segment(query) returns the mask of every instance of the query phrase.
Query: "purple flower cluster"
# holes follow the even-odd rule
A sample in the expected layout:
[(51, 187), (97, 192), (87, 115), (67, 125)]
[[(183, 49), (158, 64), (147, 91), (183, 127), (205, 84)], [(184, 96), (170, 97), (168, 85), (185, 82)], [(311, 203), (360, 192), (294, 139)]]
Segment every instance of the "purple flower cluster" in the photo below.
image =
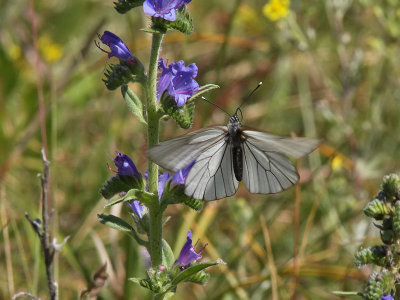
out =
[(176, 10), (186, 4), (192, 1), (190, 0), (147, 0), (143, 3), (143, 7), (144, 13), (154, 17), (159, 17), (169, 21), (174, 21), (176, 18)]
[(389, 294), (385, 295), (383, 295), (380, 300), (394, 300), (393, 296)]
[[(140, 172), (137, 169), (130, 157), (125, 154), (118, 153), (114, 159), (114, 163), (117, 168), (117, 171), (111, 170), (121, 175), (136, 177), (137, 176), (141, 176)], [(177, 171), (172, 177), (171, 182), (171, 186), (181, 185), (185, 183), (186, 178), (189, 172), (195, 161), (194, 161), (189, 165), (182, 169)], [(158, 197), (160, 201), (167, 182), (171, 177), (170, 172), (165, 172), (159, 176), (158, 181)], [(135, 214), (141, 218), (145, 212), (144, 210), (144, 206), (140, 205), (140, 201), (136, 200), (131, 203), (127, 202), (127, 204), (132, 210)], [(146, 171), (144, 175), (147, 182), (148, 180), (148, 171)], [(147, 184), (145, 190), (148, 191), (148, 186)]]
[(108, 54), (108, 58), (115, 57), (130, 62), (134, 62), (135, 60), (134, 56), (133, 55), (126, 45), (118, 36), (113, 33), (109, 31), (105, 31), (102, 36), (98, 35), (101, 42), (109, 47), (111, 51), (107, 51), (101, 48), (98, 42), (96, 40), (95, 42), (96, 46), (102, 51)]
[(199, 87), (198, 83), (194, 79), (197, 75), (198, 69), (195, 63), (190, 64), (186, 68), (184, 61), (173, 62), (168, 67), (165, 62), (161, 57), (158, 65), (162, 72), (159, 79), (157, 91), (157, 98), (159, 102), (164, 91), (167, 91), (169, 95), (175, 98), (175, 101), (178, 107), (183, 106), (190, 97), (198, 91)]
[(195, 261), (196, 261), (203, 257), (200, 255), (207, 245), (206, 243), (199, 251), (196, 251), (197, 242), (193, 247), (192, 240), (192, 233), (190, 229), (187, 234), (187, 240), (183, 247), (182, 248), (178, 257), (175, 264), (176, 265), (180, 264), (180, 267), (184, 267)]

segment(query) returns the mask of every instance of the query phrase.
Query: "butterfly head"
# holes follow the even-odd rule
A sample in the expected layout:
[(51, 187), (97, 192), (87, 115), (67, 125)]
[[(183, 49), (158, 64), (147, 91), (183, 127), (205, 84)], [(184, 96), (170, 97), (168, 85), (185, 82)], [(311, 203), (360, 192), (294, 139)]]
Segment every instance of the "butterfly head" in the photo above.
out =
[(237, 109), (234, 115), (230, 117), (228, 125), (228, 130), (231, 135), (234, 135), (239, 128), (241, 127), (241, 123), (237, 114), (237, 112), (241, 109)]

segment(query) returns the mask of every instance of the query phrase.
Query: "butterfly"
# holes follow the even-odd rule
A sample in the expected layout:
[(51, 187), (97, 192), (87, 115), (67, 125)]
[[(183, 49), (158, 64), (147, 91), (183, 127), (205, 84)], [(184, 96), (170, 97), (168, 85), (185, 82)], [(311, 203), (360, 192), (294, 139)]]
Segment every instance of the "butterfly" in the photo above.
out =
[(288, 188), (297, 183), (299, 176), (296, 169), (287, 157), (299, 158), (311, 152), (319, 145), (320, 141), (315, 139), (296, 137), (281, 137), (242, 126), (238, 116), (239, 107), (226, 126), (215, 126), (194, 131), (185, 135), (162, 142), (149, 150), (149, 158), (162, 167), (175, 172), (192, 164), (192, 166), (186, 178), (184, 190), (185, 194), (196, 199), (201, 199), (209, 201), (231, 196), (236, 193), (240, 181), (243, 181), (249, 192), (257, 194), (266, 194), (277, 193)]

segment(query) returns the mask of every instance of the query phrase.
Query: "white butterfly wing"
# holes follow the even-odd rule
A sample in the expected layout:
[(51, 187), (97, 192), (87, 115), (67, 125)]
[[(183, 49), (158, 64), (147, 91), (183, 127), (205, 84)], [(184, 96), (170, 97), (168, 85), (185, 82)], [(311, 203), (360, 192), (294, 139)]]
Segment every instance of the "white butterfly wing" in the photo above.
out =
[(311, 152), (320, 144), (320, 140), (300, 137), (285, 137), (277, 136), (263, 132), (258, 131), (254, 130), (244, 129), (242, 131), (248, 142), (255, 146), (261, 150), (269, 152), (277, 152), (294, 158), (298, 158), (303, 156)]
[(251, 193), (261, 193), (266, 194), (273, 193), (277, 193), (288, 188), (298, 182), (299, 176), (295, 168), (286, 156), (287, 155), (297, 158), (309, 153), (315, 149), (320, 142), (315, 139), (280, 137), (257, 131), (249, 130), (243, 130), (243, 134), (245, 138), (243, 145), (243, 182)]
[(225, 126), (217, 126), (192, 132), (186, 135), (165, 141), (153, 147), (149, 151), (149, 158), (153, 161), (164, 168), (175, 172), (185, 167), (195, 160), (203, 152), (208, 148), (221, 139), (223, 140), (227, 130)]
[(225, 139), (221, 139), (206, 150), (197, 158), (196, 162), (190, 171), (186, 179), (185, 194), (194, 198), (208, 200), (206, 201), (214, 200), (230, 196), (236, 193), (239, 183), (236, 179), (234, 173), (232, 159), (232, 145), (226, 142)]

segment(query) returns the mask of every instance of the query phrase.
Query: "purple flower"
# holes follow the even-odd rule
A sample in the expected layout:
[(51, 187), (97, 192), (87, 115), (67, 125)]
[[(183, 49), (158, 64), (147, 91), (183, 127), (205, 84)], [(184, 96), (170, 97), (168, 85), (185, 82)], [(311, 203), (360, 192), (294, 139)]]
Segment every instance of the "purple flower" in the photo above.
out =
[(383, 295), (380, 300), (394, 300), (393, 296), (389, 294), (385, 295)]
[(190, 2), (192, 1), (190, 0), (146, 0), (143, 4), (144, 13), (154, 17), (160, 17), (166, 20), (170, 21), (174, 21), (176, 18), (176, 9), (180, 8), (181, 6)]
[(160, 201), (163, 193), (165, 185), (167, 181), (170, 177), (170, 173), (168, 172), (166, 172), (159, 176), (158, 183), (158, 197)]
[[(160, 201), (162, 196), (164, 189), (166, 183), (170, 177), (170, 173), (168, 172), (164, 172), (166, 173), (161, 174), (158, 179), (158, 197)], [(145, 189), (145, 191), (148, 191), (148, 171), (147, 169), (144, 175), (147, 183)]]
[(140, 219), (142, 218), (145, 212), (144, 207), (145, 206), (140, 205), (140, 201), (139, 200), (135, 200), (131, 203), (127, 202), (125, 202), (132, 210)]
[(177, 259), (175, 265), (180, 264), (181, 267), (184, 267), (188, 265), (192, 262), (199, 260), (202, 256), (200, 255), (207, 245), (206, 243), (197, 253), (195, 249), (197, 242), (193, 247), (192, 242), (192, 233), (190, 229), (187, 234), (187, 240), (184, 246), (183, 246)]
[(106, 53), (108, 54), (108, 58), (110, 58), (114, 56), (120, 59), (126, 60), (132, 63), (135, 59), (133, 55), (128, 48), (124, 42), (116, 35), (109, 31), (105, 31), (102, 36), (98, 35), (102, 43), (108, 46), (111, 50), (112, 51), (107, 51), (101, 48), (99, 44), (95, 41), (96, 46), (101, 50)]
[(171, 182), (171, 186), (181, 185), (185, 184), (185, 182), (186, 178), (194, 164), (195, 164), (196, 160), (195, 160), (182, 169), (178, 170), (173, 176)]
[(118, 169), (117, 173), (121, 175), (125, 175), (135, 177), (140, 175), (140, 174), (132, 160), (125, 154), (118, 153), (116, 157), (114, 159), (114, 163), (115, 165)]
[(184, 105), (189, 98), (198, 91), (199, 87), (198, 83), (194, 79), (197, 75), (198, 69), (195, 63), (190, 64), (186, 68), (184, 61), (172, 62), (168, 67), (162, 57), (159, 61), (159, 67), (162, 71), (161, 75), (159, 79), (157, 91), (157, 100), (159, 101), (164, 91), (167, 91), (169, 95), (175, 98), (175, 101), (178, 107)]

